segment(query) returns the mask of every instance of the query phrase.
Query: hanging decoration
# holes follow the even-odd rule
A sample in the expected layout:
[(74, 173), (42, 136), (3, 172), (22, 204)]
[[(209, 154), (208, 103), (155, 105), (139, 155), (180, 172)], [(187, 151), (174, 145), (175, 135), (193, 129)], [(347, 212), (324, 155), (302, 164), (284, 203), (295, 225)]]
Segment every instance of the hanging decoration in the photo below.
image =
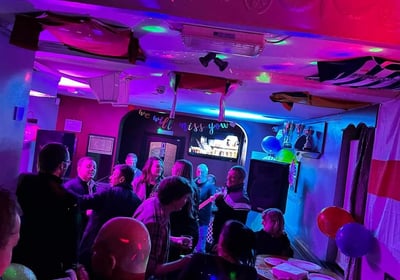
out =
[(170, 114), (170, 118), (174, 120), (176, 107), (177, 97), (177, 92), (179, 88), (183, 89), (187, 89), (200, 90), (205, 92), (216, 93), (220, 93), (221, 95), (219, 105), (219, 112), (218, 121), (222, 122), (225, 118), (225, 101), (228, 96), (240, 85), (240, 81), (236, 80), (232, 80), (224, 78), (205, 75), (191, 73), (181, 72), (171, 72), (170, 75), (170, 85), (174, 91), (174, 97)]
[(314, 106), (319, 107), (334, 108), (346, 110), (355, 108), (364, 107), (372, 104), (365, 102), (352, 101), (343, 99), (323, 97), (312, 95), (308, 92), (304, 91), (295, 91), (293, 92), (276, 92), (271, 94), (270, 97), (271, 101), (281, 103), (286, 110), (291, 111), (295, 103), (300, 104)]
[(106, 23), (98, 19), (87, 16), (58, 14), (44, 11), (42, 12), (34, 12), (17, 14), (10, 38), (10, 43), (25, 48), (33, 50), (37, 50), (40, 33), (44, 30), (48, 31), (62, 43), (75, 50), (97, 55), (109, 57), (127, 58), (131, 64), (136, 62), (136, 60), (145, 61), (145, 56), (143, 51), (139, 45), (139, 40), (134, 35), (130, 27), (124, 26), (118, 26)]

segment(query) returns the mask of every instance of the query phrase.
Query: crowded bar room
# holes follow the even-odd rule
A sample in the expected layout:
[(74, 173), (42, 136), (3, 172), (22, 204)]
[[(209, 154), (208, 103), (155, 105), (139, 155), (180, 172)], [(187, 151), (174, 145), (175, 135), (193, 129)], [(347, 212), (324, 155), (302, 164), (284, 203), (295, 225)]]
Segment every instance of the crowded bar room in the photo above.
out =
[(324, 279), (337, 280), (400, 280), (400, 174), (400, 3), (395, 0), (301, 0), (145, 0), (0, 0), (0, 48), (2, 54), (0, 76), (0, 280), (47, 280), (60, 279), (83, 280), (282, 280)]

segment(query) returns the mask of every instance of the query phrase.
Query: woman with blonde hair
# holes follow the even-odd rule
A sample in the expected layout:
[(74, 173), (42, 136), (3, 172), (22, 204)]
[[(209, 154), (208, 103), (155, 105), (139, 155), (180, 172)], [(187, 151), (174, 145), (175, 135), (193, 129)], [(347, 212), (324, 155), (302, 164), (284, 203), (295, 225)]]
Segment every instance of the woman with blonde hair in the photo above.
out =
[(256, 233), (256, 254), (267, 254), (280, 256), (293, 257), (293, 251), (291, 247), (290, 242), (287, 235), (284, 230), (284, 218), (283, 214), (281, 210), (277, 208), (268, 208), (262, 212), (262, 219), (263, 229), (257, 232)]

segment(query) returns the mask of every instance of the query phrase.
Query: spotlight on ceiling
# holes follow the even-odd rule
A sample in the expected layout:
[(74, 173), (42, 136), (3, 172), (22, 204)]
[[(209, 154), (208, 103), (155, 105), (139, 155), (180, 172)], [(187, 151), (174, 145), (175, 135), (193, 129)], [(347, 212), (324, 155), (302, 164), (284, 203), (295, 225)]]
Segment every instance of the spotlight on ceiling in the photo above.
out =
[(221, 60), (223, 59), (218, 58), (216, 53), (212, 52), (209, 52), (208, 54), (203, 57), (198, 58), (200, 62), (204, 67), (208, 67), (209, 62), (212, 60), (214, 60), (214, 62), (218, 67), (220, 71), (224, 71), (227, 67), (228, 66), (228, 62)]
[(227, 67), (228, 66), (228, 62), (226, 61), (224, 61), (216, 57), (215, 56), (214, 61), (215, 63), (218, 67), (220, 71), (224, 71)]
[(205, 67), (207, 67), (209, 63), (211, 60), (216, 58), (216, 53), (211, 52), (206, 55), (207, 56), (201, 57), (199, 59), (200, 63)]

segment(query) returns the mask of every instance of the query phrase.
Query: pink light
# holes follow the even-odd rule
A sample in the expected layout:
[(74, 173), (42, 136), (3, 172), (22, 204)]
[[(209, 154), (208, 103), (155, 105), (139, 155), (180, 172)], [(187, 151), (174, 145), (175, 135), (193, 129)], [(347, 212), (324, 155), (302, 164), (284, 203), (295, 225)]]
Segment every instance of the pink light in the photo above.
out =
[(61, 78), (58, 84), (59, 86), (70, 87), (77, 88), (88, 89), (91, 87), (87, 84), (76, 81), (73, 80), (65, 77), (61, 77)]

